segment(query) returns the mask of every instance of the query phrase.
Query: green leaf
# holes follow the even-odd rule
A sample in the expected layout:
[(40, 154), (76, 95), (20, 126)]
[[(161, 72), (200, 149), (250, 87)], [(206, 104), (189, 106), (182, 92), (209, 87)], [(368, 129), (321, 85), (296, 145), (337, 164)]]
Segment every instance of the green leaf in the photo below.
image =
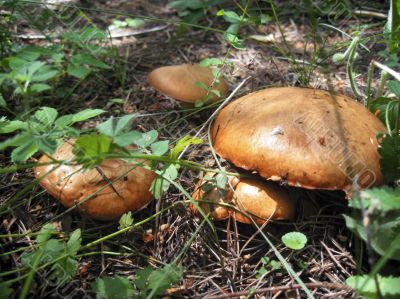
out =
[(152, 269), (150, 267), (146, 267), (142, 269), (137, 271), (135, 277), (135, 283), (136, 287), (144, 293), (146, 293), (148, 285), (148, 279), (151, 273), (152, 273)]
[(383, 187), (360, 191), (358, 196), (349, 201), (349, 206), (356, 209), (367, 209), (372, 208), (384, 213), (391, 211), (396, 210), (400, 211), (400, 188), (393, 189), (387, 186), (383, 186)]
[(81, 240), (82, 242), (81, 235), (81, 231), (80, 229), (76, 229), (71, 235), (67, 243), (67, 251), (70, 256), (76, 256), (76, 255), (79, 250), (81, 246)]
[(222, 173), (219, 173), (215, 176), (216, 184), (219, 189), (226, 189), (226, 186), (228, 182), (228, 178), (226, 173), (224, 172), (220, 172)]
[(378, 150), (381, 157), (380, 162), (381, 168), (386, 182), (394, 181), (400, 178), (400, 135), (393, 134), (392, 136), (388, 135), (384, 137)]
[(152, 294), (156, 296), (164, 293), (167, 288), (171, 287), (171, 285), (180, 282), (183, 274), (183, 270), (182, 266), (177, 265), (173, 264), (169, 264), (164, 267), (157, 269), (152, 272), (148, 278), (148, 288), (152, 290)]
[(193, 138), (191, 136), (187, 135), (178, 140), (178, 141), (173, 149), (171, 149), (170, 154), (170, 158), (173, 159), (177, 159), (177, 158), (182, 151), (188, 146), (195, 144), (202, 144), (203, 142), (203, 140), (197, 137)]
[(97, 298), (102, 299), (128, 298), (132, 298), (134, 294), (133, 288), (131, 284), (128, 279), (120, 276), (111, 277), (107, 276), (101, 278), (97, 278), (95, 282), (91, 284), (91, 288), (97, 294)]
[(119, 221), (119, 229), (123, 229), (131, 226), (132, 225), (134, 220), (132, 216), (132, 212), (129, 211), (129, 212), (122, 215)]
[(11, 158), (12, 162), (16, 163), (20, 163), (25, 161), (38, 151), (38, 149), (36, 145), (34, 140), (31, 138), (29, 141), (19, 146), (13, 150), (11, 154)]
[(232, 11), (226, 11), (222, 9), (217, 12), (217, 16), (223, 16), (223, 17), (227, 22), (232, 23), (239, 23), (241, 22), (241, 18), (236, 12)]
[(356, 193), (354, 198), (348, 203), (354, 209), (351, 216), (344, 215), (347, 227), (355, 234), (364, 241), (369, 243), (373, 250), (382, 255), (390, 255), (389, 258), (400, 260), (400, 244), (397, 239), (400, 233), (400, 207), (399, 209), (400, 193), (399, 188), (395, 189), (385, 187), (383, 188), (376, 188)]
[(115, 118), (111, 117), (106, 121), (102, 123), (97, 126), (97, 130), (101, 133), (114, 138), (115, 137), (128, 130), (131, 128), (132, 122), (135, 117), (135, 115), (126, 115), (120, 118)]
[(81, 122), (81, 121), (85, 121), (92, 118), (97, 116), (106, 112), (105, 110), (101, 109), (86, 109), (72, 115), (72, 123)]
[(4, 150), (5, 148), (12, 147), (16, 147), (28, 142), (32, 139), (32, 135), (26, 133), (22, 133), (10, 138), (9, 138), (2, 142), (0, 142), (0, 150)]
[(246, 48), (244, 45), (242, 40), (235, 34), (229, 33), (230, 32), (225, 32), (224, 34), (224, 38), (235, 48), (239, 50), (245, 50)]
[(115, 143), (122, 147), (126, 147), (126, 146), (134, 144), (136, 141), (142, 138), (142, 133), (141, 133), (137, 131), (129, 131), (131, 132), (127, 132), (114, 137), (113, 139)]
[(52, 235), (52, 234), (56, 232), (56, 230), (53, 224), (45, 224), (41, 229), (37, 237), (36, 238), (36, 242), (40, 245), (38, 246), (43, 246), (50, 238)]
[(205, 67), (216, 66), (220, 66), (224, 65), (224, 61), (218, 58), (205, 58), (207, 59), (203, 59), (200, 63), (200, 66)]
[(75, 65), (81, 65), (85, 64), (93, 67), (105, 69), (110, 69), (111, 67), (103, 62), (99, 60), (93, 56), (88, 54), (77, 54), (72, 57), (71, 62)]
[(49, 107), (43, 107), (36, 111), (34, 115), (34, 116), (39, 122), (47, 127), (50, 127), (54, 122), (57, 117), (58, 113), (56, 109)]
[(107, 154), (111, 151), (111, 147), (112, 143), (110, 138), (108, 136), (101, 134), (91, 133), (93, 134), (84, 135), (78, 138), (75, 143), (73, 151), (79, 164), (83, 164), (87, 167), (92, 167), (100, 164), (106, 158)]
[(163, 177), (165, 177), (173, 181), (177, 178), (178, 174), (177, 168), (180, 166), (172, 164), (170, 164), (165, 166), (162, 170), (156, 172), (160, 175), (152, 182), (151, 188), (150, 188), (153, 195), (155, 199), (161, 199), (163, 193), (167, 191), (168, 190), (170, 186), (170, 182)]
[(71, 76), (75, 77), (79, 79), (83, 79), (87, 77), (91, 72), (92, 71), (88, 68), (84, 66), (80, 65), (69, 64), (67, 68), (67, 73)]
[(307, 237), (303, 234), (299, 232), (289, 232), (282, 236), (281, 240), (285, 245), (287, 247), (294, 250), (299, 250), (303, 248), (307, 242)]
[(195, 85), (200, 88), (206, 91), (208, 91), (210, 88), (211, 87), (207, 85), (202, 82), (195, 82)]
[(158, 132), (155, 130), (151, 130), (151, 131), (144, 133), (143, 132), (141, 138), (135, 141), (136, 145), (137, 145), (142, 148), (145, 148), (149, 146), (156, 141), (158, 136)]
[[(376, 283), (374, 278), (367, 275), (361, 275), (359, 276), (351, 276), (346, 279), (346, 283), (360, 294), (368, 298), (377, 298), (377, 290)], [(379, 290), (383, 298), (399, 298), (400, 294), (400, 277), (392, 277), (394, 276), (384, 277), (378, 274), (377, 281), (379, 286)]]
[(50, 85), (43, 83), (35, 83), (30, 86), (30, 89), (32, 93), (40, 93), (44, 91), (50, 90), (52, 87)]
[(152, 145), (151, 143), (151, 150), (153, 155), (161, 156), (168, 152), (169, 146), (169, 141), (167, 140), (163, 141), (154, 142)]
[(27, 123), (22, 121), (16, 120), (12, 121), (4, 120), (0, 120), (0, 134), (4, 134), (14, 132), (21, 129), (26, 129), (27, 127)]
[(58, 70), (52, 67), (47, 65), (43, 65), (42, 67), (38, 69), (35, 73), (32, 74), (31, 79), (32, 82), (41, 82), (46, 81), (53, 78), (54, 77), (58, 74)]
[(133, 28), (137, 28), (143, 26), (145, 23), (143, 19), (137, 18), (128, 18), (126, 19), (125, 20), (125, 21), (127, 25), (128, 26)]

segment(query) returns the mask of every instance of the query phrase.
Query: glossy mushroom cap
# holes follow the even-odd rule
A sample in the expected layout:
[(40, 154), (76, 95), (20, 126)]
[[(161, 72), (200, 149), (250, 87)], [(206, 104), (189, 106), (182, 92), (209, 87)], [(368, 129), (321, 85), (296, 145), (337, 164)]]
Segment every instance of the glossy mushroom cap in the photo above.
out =
[(328, 91), (305, 88), (285, 87), (283, 88), (271, 88), (252, 93), (240, 98), (221, 110), (215, 121), (211, 134), (215, 150), (218, 154), (238, 167), (257, 172), (266, 179), (286, 181), (290, 185), (313, 189), (344, 190), (349, 194), (354, 189), (380, 185), (383, 179), (379, 163), (377, 133), (386, 131), (384, 125), (362, 105), (343, 95), (332, 96)]
[[(197, 86), (196, 83), (200, 82), (210, 87), (213, 82), (213, 74), (211, 68), (203, 67), (197, 64), (183, 64), (181, 65), (160, 67), (154, 70), (148, 75), (147, 79), (150, 85), (160, 92), (172, 98), (189, 103), (194, 103), (198, 100), (204, 100), (207, 94), (207, 91)], [(223, 76), (219, 76), (219, 84), (215, 83), (211, 88), (213, 90), (218, 90), (225, 97), (228, 90), (228, 86)], [(220, 98), (211, 93), (213, 96), (211, 100), (214, 102)]]
[[(51, 195), (60, 200), (65, 207), (69, 208), (79, 203), (89, 197), (85, 202), (76, 207), (91, 218), (102, 220), (116, 220), (123, 214), (129, 211), (134, 211), (142, 208), (151, 201), (152, 196), (149, 190), (152, 182), (156, 175), (155, 173), (139, 166), (144, 161), (138, 161), (138, 164), (133, 163), (129, 163), (119, 159), (109, 159), (102, 162), (98, 168), (104, 173), (104, 178), (97, 169), (83, 170), (81, 165), (64, 165), (52, 164), (44, 166), (39, 166), (35, 168), (35, 175), (37, 179), (44, 177), (39, 182)], [(75, 158), (72, 152), (73, 144), (66, 142), (56, 150), (52, 157), (57, 160), (71, 161)], [(38, 162), (41, 163), (47, 163), (52, 161), (48, 156), (42, 156)], [(113, 188), (108, 184), (111, 180)]]
[[(290, 198), (288, 190), (281, 187), (276, 183), (250, 178), (245, 178), (239, 179), (232, 177), (228, 177), (231, 183), (234, 191), (230, 190), (229, 186), (227, 186), (227, 194), (223, 194), (215, 187), (207, 192), (203, 191), (200, 186), (204, 184), (203, 181), (191, 196), (196, 200), (214, 202), (215, 204), (203, 202), (198, 204), (206, 214), (210, 213), (210, 217), (215, 220), (223, 220), (231, 216), (240, 222), (249, 224), (253, 223), (246, 215), (228, 207), (227, 204), (232, 205), (237, 209), (249, 215), (257, 224), (261, 225), (270, 220), (289, 220), (294, 218), (295, 205), (295, 201)], [(197, 209), (191, 206), (192, 211), (197, 214)]]

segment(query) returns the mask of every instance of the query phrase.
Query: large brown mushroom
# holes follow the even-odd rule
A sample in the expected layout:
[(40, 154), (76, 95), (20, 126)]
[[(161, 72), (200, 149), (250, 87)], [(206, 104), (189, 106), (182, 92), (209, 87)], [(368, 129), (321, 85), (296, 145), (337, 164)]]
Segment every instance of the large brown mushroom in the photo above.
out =
[[(207, 183), (203, 179), (192, 194), (193, 199), (197, 200), (202, 210), (207, 214), (209, 213), (211, 218), (215, 220), (224, 220), (231, 216), (240, 222), (250, 224), (253, 222), (248, 218), (251, 217), (257, 224), (261, 225), (270, 220), (290, 220), (294, 218), (295, 202), (291, 197), (288, 190), (281, 187), (275, 183), (253, 178), (243, 178), (239, 179), (232, 176), (227, 176), (232, 188), (226, 185), (226, 192), (220, 190), (215, 186), (210, 190), (205, 191), (202, 187)], [(196, 207), (191, 206), (192, 212), (197, 213)], [(211, 177), (215, 174), (208, 173), (207, 176)]]
[(183, 65), (167, 66), (161, 67), (154, 70), (148, 75), (147, 79), (150, 85), (160, 92), (170, 97), (186, 103), (193, 104), (197, 101), (204, 101), (207, 95), (208, 93), (211, 96), (211, 101), (214, 102), (220, 99), (217, 95), (211, 92), (207, 93), (208, 91), (196, 85), (197, 83), (201, 83), (213, 90), (219, 91), (224, 98), (226, 95), (228, 90), (228, 86), (222, 75), (218, 78), (219, 83), (215, 83), (213, 73), (211, 69), (197, 64), (181, 64)]
[(377, 117), (360, 104), (343, 95), (333, 95), (326, 91), (307, 88), (285, 87), (281, 88), (271, 88), (252, 93), (240, 98), (221, 110), (214, 123), (211, 134), (215, 150), (222, 157), (238, 167), (251, 171), (257, 171), (264, 179), (287, 182), (288, 185), (313, 189), (342, 190), (349, 194), (356, 189), (365, 188), (382, 184), (383, 179), (379, 163), (377, 132), (386, 132), (384, 126)]
[[(293, 186), (311, 189), (344, 190), (349, 197), (354, 190), (380, 185), (383, 180), (379, 162), (377, 133), (387, 131), (379, 119), (360, 104), (343, 95), (333, 95), (326, 91), (307, 88), (285, 87), (287, 88), (271, 88), (252, 93), (240, 98), (221, 110), (214, 123), (211, 133), (214, 148), (218, 155), (245, 170), (259, 173), (264, 182), (246, 179), (233, 185), (233, 191), (229, 191), (227, 196), (222, 196), (216, 188), (207, 193), (198, 189), (193, 195), (194, 199), (219, 203), (212, 205), (199, 204), (203, 210), (217, 220), (226, 218), (233, 213), (223, 203), (228, 202), (240, 210), (253, 215), (257, 223), (264, 221), (272, 215), (271, 219), (289, 219), (293, 217), (294, 203), (274, 181), (279, 181)], [(249, 219), (237, 213), (234, 218), (245, 223)], [(237, 194), (238, 200), (232, 195)], [(264, 193), (269, 196), (259, 196)]]
[[(129, 211), (134, 211), (142, 208), (148, 204), (151, 200), (152, 196), (149, 190), (152, 182), (156, 175), (155, 173), (140, 166), (143, 165), (144, 161), (137, 161), (137, 163), (129, 163), (120, 159), (107, 159), (102, 162), (101, 165), (96, 168), (84, 170), (81, 165), (75, 164), (71, 165), (57, 164), (52, 164), (35, 167), (35, 176), (40, 179), (40, 183), (51, 195), (60, 200), (63, 205), (68, 208), (75, 206), (85, 214), (92, 218), (100, 220), (114, 220), (119, 218), (123, 214)], [(60, 146), (52, 156), (53, 159), (60, 161), (73, 161), (75, 157), (73, 153), (73, 141), (69, 141)], [(38, 163), (51, 163), (52, 159), (45, 155), (39, 159)]]

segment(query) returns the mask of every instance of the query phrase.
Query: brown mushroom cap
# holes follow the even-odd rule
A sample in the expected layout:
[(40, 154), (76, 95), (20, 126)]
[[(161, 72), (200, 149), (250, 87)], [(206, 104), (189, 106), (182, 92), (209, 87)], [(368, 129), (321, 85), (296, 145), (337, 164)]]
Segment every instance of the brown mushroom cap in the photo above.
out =
[[(239, 210), (244, 212), (251, 216), (257, 224), (262, 225), (266, 221), (270, 219), (275, 220), (286, 220), (293, 219), (295, 207), (294, 200), (290, 198), (288, 190), (284, 189), (274, 182), (263, 181), (251, 178), (243, 178), (239, 179), (229, 176), (229, 179), (235, 191), (230, 190), (224, 195), (215, 187), (211, 190), (206, 192), (201, 189), (202, 182), (192, 195), (193, 199), (215, 202), (215, 204), (203, 202), (199, 204), (205, 213), (210, 213), (210, 217), (216, 220), (222, 220), (227, 219), (230, 215), (240, 222), (250, 224), (252, 223), (248, 217), (241, 213), (229, 208), (226, 204), (234, 205)], [(197, 213), (195, 208), (191, 206), (192, 211)], [(207, 175), (212, 176), (212, 174)]]
[[(152, 196), (149, 190), (152, 182), (156, 175), (155, 173), (142, 167), (138, 166), (134, 163), (129, 163), (119, 159), (108, 159), (103, 161), (99, 167), (109, 181), (111, 181), (114, 188), (118, 193), (117, 194), (97, 169), (83, 170), (81, 165), (57, 165), (53, 164), (35, 167), (35, 177), (41, 178), (40, 183), (51, 195), (60, 200), (65, 207), (69, 208), (80, 202), (95, 193), (95, 195), (76, 207), (90, 217), (100, 220), (114, 220), (119, 218), (123, 214), (129, 211), (134, 211), (142, 208), (151, 201)], [(66, 142), (56, 150), (56, 152), (52, 155), (55, 160), (74, 160), (73, 147), (73, 142), (70, 143)], [(48, 156), (42, 156), (38, 162), (41, 163), (47, 163), (52, 161)], [(139, 164), (146, 162), (138, 161)]]
[[(197, 64), (183, 64), (181, 65), (160, 67), (154, 70), (148, 75), (147, 79), (150, 85), (160, 92), (175, 99), (190, 103), (194, 103), (198, 100), (202, 100), (207, 96), (207, 91), (195, 85), (199, 82), (203, 83), (207, 86), (211, 86), (213, 82), (213, 74), (211, 68), (203, 67)], [(212, 86), (211, 89), (220, 91), (223, 96), (226, 96), (228, 90), (228, 86), (222, 75), (219, 78), (219, 83)], [(215, 94), (211, 94), (213, 102), (219, 99)]]
[(266, 179), (287, 181), (289, 185), (314, 189), (343, 190), (350, 193), (353, 186), (368, 187), (381, 184), (383, 179), (379, 163), (377, 133), (387, 131), (382, 123), (362, 105), (343, 95), (332, 96), (328, 91), (305, 88), (286, 87), (282, 88), (271, 88), (252, 93), (240, 98), (221, 110), (213, 126), (211, 135), (215, 149), (218, 154), (238, 167), (257, 172)]

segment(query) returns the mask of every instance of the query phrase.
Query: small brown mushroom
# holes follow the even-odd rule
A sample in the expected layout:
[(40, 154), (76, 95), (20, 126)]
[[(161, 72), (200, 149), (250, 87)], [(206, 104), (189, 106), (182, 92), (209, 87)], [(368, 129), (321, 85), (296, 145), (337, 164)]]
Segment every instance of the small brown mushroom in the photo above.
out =
[[(203, 67), (197, 64), (181, 64), (183, 65), (167, 66), (161, 67), (154, 70), (148, 75), (147, 79), (150, 85), (160, 92), (172, 98), (188, 103), (193, 104), (197, 101), (201, 101), (205, 99), (207, 95), (207, 90), (203, 89), (195, 84), (199, 82), (211, 88), (211, 90), (217, 90), (225, 97), (228, 90), (228, 86), (222, 75), (219, 78), (219, 83), (213, 83), (214, 77), (211, 68)], [(214, 102), (220, 99), (218, 96), (213, 93), (209, 93), (211, 97), (211, 101)]]
[[(252, 178), (243, 178), (239, 179), (230, 175), (228, 178), (233, 190), (227, 186), (227, 193), (223, 194), (216, 186), (207, 192), (201, 188), (205, 181), (201, 182), (192, 195), (193, 199), (200, 201), (199, 205), (206, 214), (210, 213), (210, 217), (215, 220), (223, 220), (231, 216), (240, 222), (250, 224), (253, 222), (248, 218), (251, 217), (257, 224), (261, 225), (270, 220), (289, 220), (294, 218), (295, 202), (289, 195), (289, 191), (281, 187), (276, 183)], [(191, 206), (192, 211), (197, 214), (198, 213), (195, 207)], [(229, 205), (233, 205), (236, 209), (229, 208)], [(208, 173), (207, 176), (213, 176), (213, 174)]]
[(379, 160), (377, 132), (387, 132), (384, 126), (377, 117), (360, 104), (348, 97), (341, 95), (332, 95), (327, 91), (305, 88), (286, 87), (282, 88), (270, 88), (249, 94), (238, 99), (221, 110), (214, 123), (211, 134), (215, 150), (221, 157), (244, 169), (258, 172), (264, 179), (288, 182), (289, 185), (312, 189), (343, 190), (349, 195), (354, 190), (382, 184), (383, 178), (380, 167)]
[[(40, 184), (53, 196), (58, 199), (67, 209), (76, 205), (79, 210), (90, 217), (100, 220), (114, 220), (119, 218), (123, 214), (129, 211), (134, 211), (142, 208), (148, 204), (151, 200), (152, 196), (149, 190), (152, 182), (156, 175), (155, 173), (140, 166), (147, 162), (138, 160), (137, 163), (129, 163), (120, 159), (107, 159), (102, 162), (98, 168), (84, 170), (81, 165), (59, 165), (52, 164), (35, 167), (35, 174), (36, 178), (40, 179)], [(53, 159), (60, 161), (73, 161), (75, 157), (73, 153), (73, 141), (69, 141), (60, 146), (52, 156)], [(53, 160), (45, 155), (39, 159), (38, 163), (49, 163)]]

